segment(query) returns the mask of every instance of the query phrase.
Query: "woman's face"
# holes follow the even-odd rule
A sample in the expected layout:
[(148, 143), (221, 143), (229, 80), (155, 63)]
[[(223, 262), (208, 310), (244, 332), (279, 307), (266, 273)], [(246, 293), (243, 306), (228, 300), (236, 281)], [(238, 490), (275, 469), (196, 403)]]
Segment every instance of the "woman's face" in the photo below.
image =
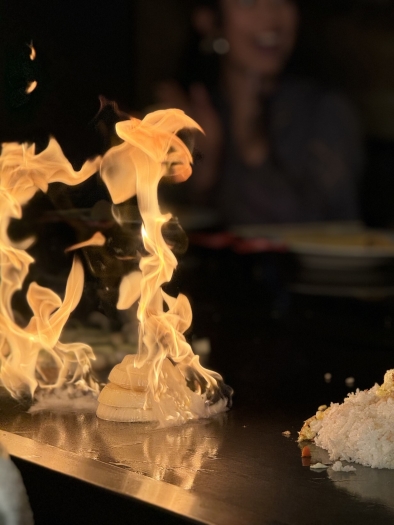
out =
[(254, 73), (272, 78), (276, 76), (281, 72), (293, 50), (296, 38), (298, 25), (298, 9), (292, 0), (220, 0), (222, 12), (222, 28), (223, 36), (228, 40), (230, 47), (227, 57), (233, 66), (248, 72)]

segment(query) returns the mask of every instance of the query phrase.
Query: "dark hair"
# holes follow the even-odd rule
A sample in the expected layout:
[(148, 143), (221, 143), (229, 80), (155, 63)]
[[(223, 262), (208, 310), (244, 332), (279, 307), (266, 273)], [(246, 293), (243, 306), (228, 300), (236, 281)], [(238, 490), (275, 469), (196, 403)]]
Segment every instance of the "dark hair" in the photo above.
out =
[(209, 7), (213, 9), (218, 9), (219, 7), (219, 0), (191, 0), (191, 5), (192, 9), (193, 9), (197, 7)]
[[(209, 53), (202, 51), (202, 37), (197, 32), (191, 23), (190, 26), (189, 41), (185, 48), (186, 49), (177, 77), (184, 88), (188, 88), (192, 84), (196, 82), (200, 82), (206, 85), (209, 91), (217, 85), (220, 70), (219, 63), (221, 57), (213, 52)], [(189, 0), (190, 14), (190, 20), (192, 20), (192, 13), (197, 9), (206, 7), (211, 9), (216, 13), (218, 22), (220, 25), (221, 17), (220, 0)], [(299, 61), (293, 56), (285, 70), (291, 71), (298, 68), (294, 65)], [(302, 0), (288, 0), (297, 6), (300, 11), (302, 11)]]
[(204, 83), (208, 89), (213, 88), (217, 83), (219, 72), (219, 59), (218, 54), (202, 52), (202, 37), (196, 30), (192, 22), (193, 16), (193, 12), (197, 9), (205, 7), (212, 9), (219, 17), (220, 0), (189, 0), (189, 16), (190, 24), (188, 41), (185, 46), (185, 51), (181, 60), (177, 78), (183, 87), (187, 89), (192, 84), (198, 82)]
[[(190, 0), (191, 8), (194, 9), (198, 7), (208, 7), (215, 10), (219, 10), (220, 8), (220, 0)], [(300, 5), (302, 0), (288, 0), (297, 5)]]

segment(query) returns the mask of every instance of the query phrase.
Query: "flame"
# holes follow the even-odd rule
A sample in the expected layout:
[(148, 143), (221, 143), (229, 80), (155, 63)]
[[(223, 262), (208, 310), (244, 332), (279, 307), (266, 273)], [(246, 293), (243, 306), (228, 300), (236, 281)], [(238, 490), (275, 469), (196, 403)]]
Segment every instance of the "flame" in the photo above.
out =
[(29, 83), (25, 90), (26, 94), (29, 94), (33, 92), (36, 88), (38, 84), (38, 82), (34, 80)]
[(106, 239), (102, 233), (100, 232), (96, 232), (91, 238), (87, 240), (73, 245), (69, 247), (65, 250), (66, 253), (72, 251), (82, 248), (92, 246), (104, 246)]
[[(171, 214), (161, 214), (156, 190), (162, 177), (171, 177), (177, 182), (186, 180), (191, 174), (192, 157), (189, 150), (176, 134), (180, 129), (189, 128), (202, 131), (198, 124), (179, 110), (154, 111), (142, 120), (133, 118), (117, 123), (116, 130), (123, 143), (110, 149), (101, 160), (101, 174), (113, 201), (113, 215), (120, 225), (123, 219), (116, 205), (136, 196), (142, 220), (141, 237), (147, 256), (138, 256), (140, 269), (123, 277), (119, 290), (118, 309), (129, 309), (138, 299), (139, 344), (137, 357), (130, 355), (109, 374), (113, 381), (100, 394), (97, 415), (105, 419), (174, 422), (208, 416), (225, 410), (231, 400), (232, 390), (225, 386), (220, 374), (204, 369), (183, 335), (193, 320), (189, 301), (182, 293), (174, 298), (163, 291), (162, 286), (170, 281), (178, 261), (162, 235), (163, 226), (172, 218)], [(36, 155), (34, 145), (4, 144), (0, 158), (0, 316), (0, 381), (15, 398), (21, 398), (27, 392), (32, 398), (37, 388), (50, 389), (70, 383), (93, 389), (98, 388), (90, 376), (90, 360), (95, 358), (91, 348), (83, 343), (64, 344), (59, 341), (65, 322), (80, 300), (84, 279), (83, 267), (78, 257), (74, 257), (63, 300), (52, 291), (32, 282), (27, 293), (27, 300), (33, 314), (25, 329), (16, 324), (11, 304), (14, 293), (21, 289), (33, 259), (26, 251), (35, 239), (29, 239), (17, 244), (10, 240), (7, 233), (10, 220), (22, 218), (22, 208), (39, 190), (46, 192), (50, 183), (57, 182), (73, 185), (81, 183), (97, 171), (99, 160), (87, 161), (77, 173), (64, 156), (58, 143), (52, 138), (46, 149)], [(42, 350), (50, 355), (58, 372), (54, 380), (48, 377), (38, 358)], [(66, 251), (73, 251), (79, 248), (105, 244), (105, 237), (97, 231), (90, 239), (70, 246)]]
[[(36, 88), (38, 84), (39, 83), (35, 80), (29, 82), (25, 90), (26, 95), (27, 94), (31, 94)], [(30, 44), (27, 44), (28, 48), (29, 46), (30, 52), (29, 57), (32, 62), (36, 59), (36, 51), (33, 45), (33, 43), (31, 40)]]
[(30, 54), (29, 56), (30, 60), (34, 61), (36, 57), (36, 51), (33, 45), (33, 41), (31, 41), (30, 44), (27, 44), (30, 50)]
[[(159, 182), (163, 176), (171, 176), (177, 181), (186, 180), (191, 174), (192, 155), (176, 134), (181, 128), (190, 128), (202, 131), (198, 124), (179, 110), (172, 109), (153, 112), (141, 120), (135, 118), (117, 123), (116, 132), (124, 143), (109, 150), (103, 158), (101, 168), (102, 177), (107, 186), (114, 204), (118, 204), (136, 196), (143, 223), (141, 231), (143, 243), (148, 255), (140, 259), (140, 276), (136, 271), (122, 279), (118, 308), (128, 307), (140, 296), (137, 314), (140, 326), (138, 356), (130, 367), (137, 369), (148, 366), (148, 390), (156, 403), (160, 403), (165, 396), (171, 395), (172, 388), (177, 398), (175, 414), (183, 411), (182, 417), (188, 419), (201, 416), (201, 411), (197, 414), (192, 411), (192, 392), (203, 398), (209, 405), (226, 398), (220, 409), (224, 409), (231, 394), (229, 388), (227, 399), (221, 390), (223, 382), (221, 376), (202, 367), (183, 334), (191, 325), (192, 315), (189, 300), (182, 293), (175, 298), (163, 292), (162, 285), (170, 281), (178, 261), (162, 236), (162, 228), (171, 218), (171, 214), (162, 214), (159, 207), (157, 192)], [(175, 370), (171, 381), (171, 367), (162, 365), (170, 361)], [(179, 390), (179, 380), (191, 387)], [(100, 398), (104, 405), (107, 394), (103, 391)], [(102, 418), (105, 411), (101, 406), (97, 414)]]
[[(62, 344), (59, 339), (62, 330), (70, 314), (78, 304), (83, 288), (84, 277), (82, 263), (75, 257), (67, 283), (63, 301), (51, 290), (43, 287), (34, 282), (30, 284), (27, 294), (27, 300), (33, 314), (27, 326), (22, 328), (16, 324), (11, 304), (12, 297), (16, 291), (21, 289), (33, 259), (25, 250), (34, 242), (32, 238), (17, 244), (10, 240), (7, 233), (8, 226), (11, 218), (20, 219), (22, 215), (22, 206), (28, 202), (38, 190), (46, 192), (50, 182), (61, 182), (72, 185), (81, 183), (98, 170), (98, 159), (86, 162), (77, 173), (64, 156), (59, 144), (52, 137), (46, 149), (36, 155), (34, 145), (11, 143), (3, 144), (0, 159), (0, 367), (0, 380), (13, 397), (20, 398), (27, 394), (33, 397), (37, 387), (50, 388), (62, 386), (66, 381), (74, 382), (84, 382), (89, 375), (90, 367), (90, 359), (94, 358), (91, 348), (87, 345), (80, 343)], [(39, 354), (43, 350), (49, 354), (57, 367), (57, 377), (51, 382), (40, 365)], [(89, 387), (94, 388), (93, 382), (88, 379)]]

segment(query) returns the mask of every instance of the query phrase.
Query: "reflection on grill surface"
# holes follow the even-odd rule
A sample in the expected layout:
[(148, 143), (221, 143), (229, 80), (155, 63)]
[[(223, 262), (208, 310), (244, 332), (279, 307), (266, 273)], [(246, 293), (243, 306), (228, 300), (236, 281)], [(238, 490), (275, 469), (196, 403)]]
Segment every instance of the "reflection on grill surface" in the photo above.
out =
[[(93, 413), (29, 413), (2, 392), (0, 396), (0, 438), (13, 456), (31, 463), (17, 462), (26, 474), (30, 463), (30, 486), (35, 484), (40, 507), (47, 500), (48, 491), (56, 487), (56, 510), (63, 507), (65, 517), (76, 493), (86, 502), (86, 492), (104, 488), (108, 491), (89, 495), (94, 499), (95, 525), (108, 524), (108, 506), (137, 502), (144, 509), (150, 509), (158, 515), (140, 523), (149, 523), (156, 519), (166, 523), (182, 523), (186, 520), (221, 525), (286, 523), (290, 525), (309, 523), (348, 525), (350, 516), (362, 525), (378, 523), (391, 524), (394, 519), (394, 503), (375, 495), (387, 493), (386, 485), (394, 481), (394, 471), (375, 471), (358, 465), (355, 473), (312, 472), (308, 467), (303, 467), (296, 439), (302, 420), (309, 415), (309, 410), (301, 406), (295, 411), (288, 408), (256, 406), (252, 412), (238, 407), (218, 417), (189, 423), (182, 426), (155, 430), (150, 423), (116, 423), (98, 420)], [(327, 452), (312, 445), (312, 461), (328, 462)], [(60, 480), (44, 483), (47, 474), (38, 466), (47, 467), (62, 476)], [(75, 479), (66, 485), (68, 491), (61, 493), (56, 485), (69, 476)], [(163, 517), (164, 510), (175, 513), (171, 521), (166, 521)], [(132, 522), (136, 515), (131, 511), (131, 516), (122, 514), (125, 523)], [(285, 430), (292, 432), (288, 439), (281, 434)], [(358, 482), (362, 490), (355, 490)], [(74, 523), (89, 523), (85, 520)]]

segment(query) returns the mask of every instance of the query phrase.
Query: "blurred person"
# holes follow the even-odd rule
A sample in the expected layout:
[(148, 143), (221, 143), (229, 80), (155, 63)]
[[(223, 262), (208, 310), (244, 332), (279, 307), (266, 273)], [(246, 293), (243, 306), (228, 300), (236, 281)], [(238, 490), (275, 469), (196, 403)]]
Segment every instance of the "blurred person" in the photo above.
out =
[(360, 131), (356, 116), (344, 97), (313, 82), (290, 74), (288, 65), (295, 49), (300, 19), (299, 8), (295, 0), (196, 0), (191, 21), (195, 29), (189, 54), (178, 80), (162, 81), (157, 88), (157, 99), (161, 106), (182, 108), (204, 128), (207, 137), (196, 137), (196, 150), (202, 158), (195, 163), (194, 174), (187, 182), (170, 190), (179, 204), (211, 206), (217, 211), (223, 224), (244, 224), (344, 220), (358, 218), (357, 187), (363, 163)]

